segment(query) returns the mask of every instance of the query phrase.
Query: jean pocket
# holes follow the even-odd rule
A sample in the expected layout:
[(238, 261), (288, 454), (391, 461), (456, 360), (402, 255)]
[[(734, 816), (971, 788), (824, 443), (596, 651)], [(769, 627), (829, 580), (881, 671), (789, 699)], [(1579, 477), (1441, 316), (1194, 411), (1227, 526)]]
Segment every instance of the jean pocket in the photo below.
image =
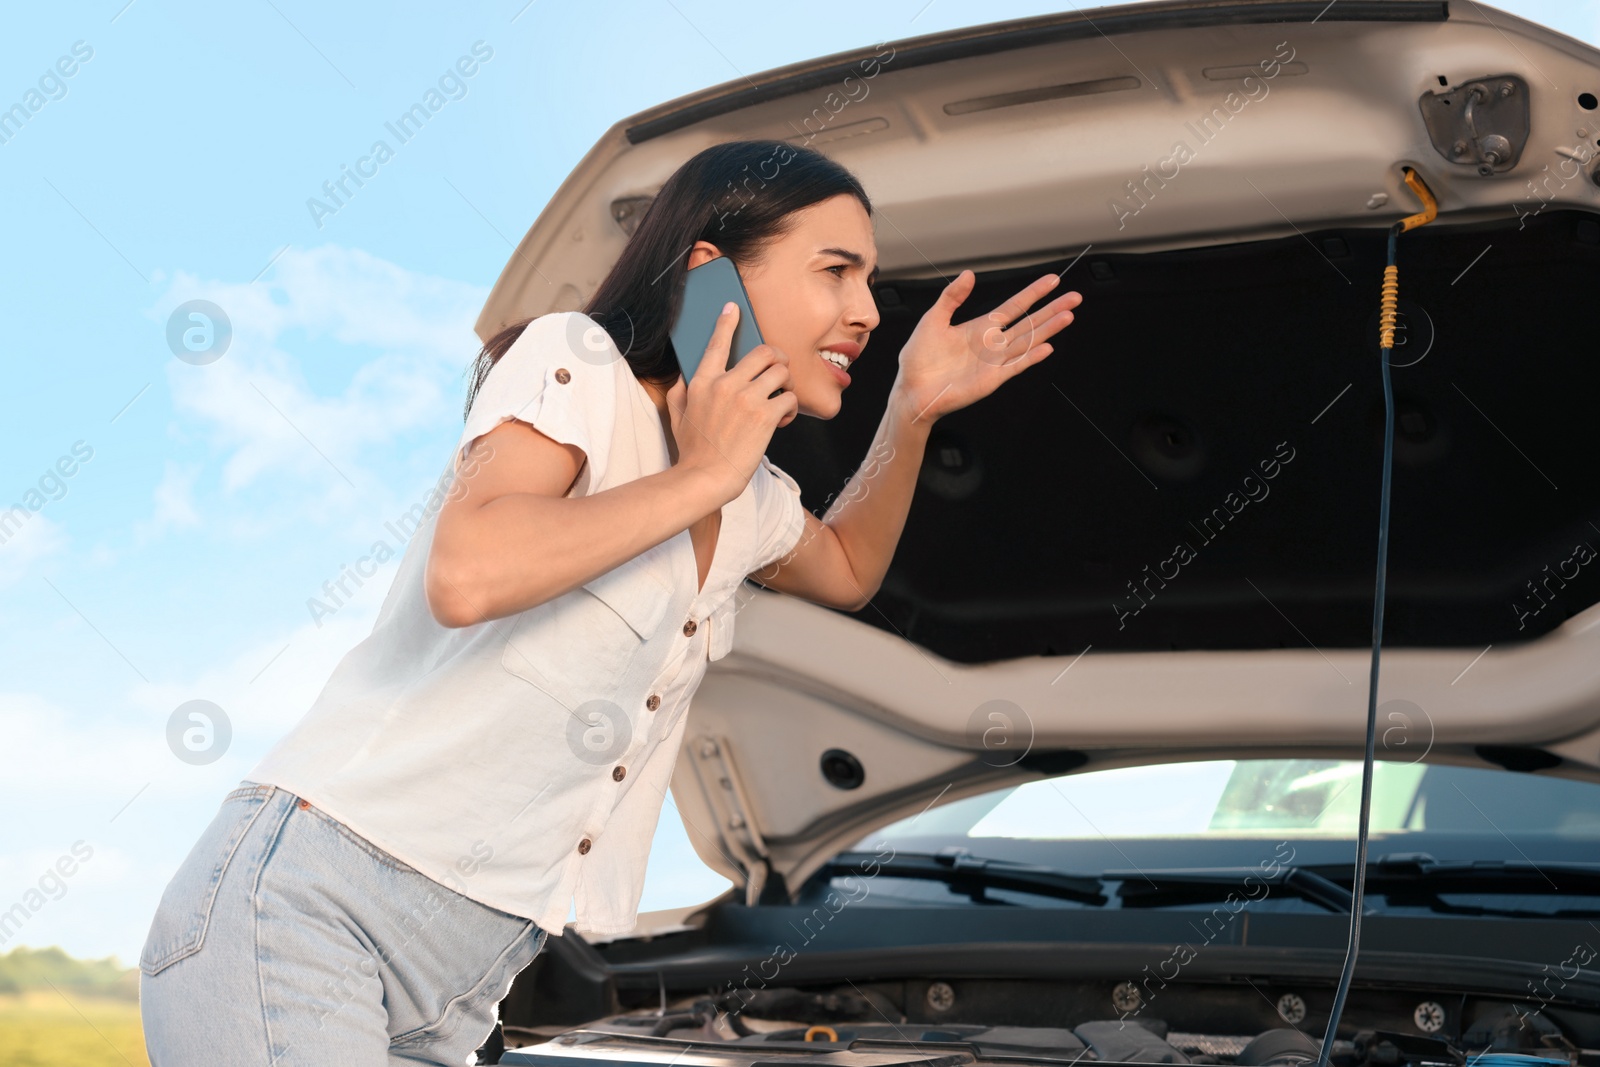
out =
[(305, 812), (315, 817), (329, 829), (379, 863), (390, 869), (422, 878), (426, 877), (416, 870), (353, 831), (342, 822), (313, 805), (309, 805), (304, 808)]
[[(464, 1027), (469, 1027), (474, 1043), (480, 1043), (492, 1030), (498, 1005), (508, 995), (513, 979), (533, 961), (546, 944), (548, 933), (531, 920), (517, 919), (521, 927), (471, 987), (450, 997), (433, 1020), (425, 1025), (391, 1037), (391, 1049), (420, 1050), (448, 1042)], [(494, 915), (499, 921), (513, 918), (483, 906), (473, 905), (486, 915)]]
[(220, 883), (243, 838), (275, 790), (271, 785), (237, 789), (224, 800), (218, 812), (164, 890), (139, 961), (143, 973), (151, 976), (201, 949)]

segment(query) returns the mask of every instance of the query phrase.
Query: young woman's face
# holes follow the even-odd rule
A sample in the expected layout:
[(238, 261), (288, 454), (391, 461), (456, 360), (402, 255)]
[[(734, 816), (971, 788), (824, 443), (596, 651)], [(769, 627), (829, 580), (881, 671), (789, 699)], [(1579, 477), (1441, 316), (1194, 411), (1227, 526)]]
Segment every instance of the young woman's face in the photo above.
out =
[[(870, 284), (877, 274), (877, 254), (870, 217), (855, 195), (839, 194), (793, 214), (789, 232), (769, 245), (761, 262), (739, 270), (764, 341), (787, 356), (799, 413), (829, 420), (839, 412), (847, 381), (818, 351), (836, 348), (853, 360), (861, 354), (879, 317)], [(691, 269), (721, 254), (712, 243), (698, 240), (691, 250), (687, 266)]]

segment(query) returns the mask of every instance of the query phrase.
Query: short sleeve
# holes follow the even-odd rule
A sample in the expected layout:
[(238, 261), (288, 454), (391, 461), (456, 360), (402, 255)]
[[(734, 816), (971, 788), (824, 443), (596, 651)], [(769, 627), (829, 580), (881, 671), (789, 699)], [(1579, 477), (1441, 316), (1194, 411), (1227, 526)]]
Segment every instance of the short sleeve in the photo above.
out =
[(755, 560), (748, 573), (759, 571), (794, 551), (806, 530), (806, 511), (800, 499), (801, 489), (797, 482), (787, 473), (763, 456), (752, 480), (756, 515), (756, 545)]
[[(555, 312), (534, 319), (490, 370), (477, 391), (451, 463), (454, 472), (471, 442), (509, 419), (524, 421), (555, 441), (578, 446), (586, 458), (574, 486), (573, 495), (584, 495), (603, 479), (617, 416), (616, 362), (622, 358), (604, 331), (582, 312)], [(583, 347), (600, 337), (611, 356)]]

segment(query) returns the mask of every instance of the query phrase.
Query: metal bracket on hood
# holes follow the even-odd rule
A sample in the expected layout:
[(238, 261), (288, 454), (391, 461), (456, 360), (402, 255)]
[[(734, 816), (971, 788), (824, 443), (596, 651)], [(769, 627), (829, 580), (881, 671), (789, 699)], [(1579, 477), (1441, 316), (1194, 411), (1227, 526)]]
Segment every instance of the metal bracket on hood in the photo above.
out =
[(1425, 92), (1419, 99), (1419, 107), (1434, 148), (1449, 162), (1466, 166), (1475, 166), (1482, 177), (1514, 169), (1530, 135), (1530, 95), (1526, 81), (1513, 73), (1475, 79), (1442, 93)]
[(718, 835), (736, 863), (743, 869), (746, 879), (746, 904), (752, 906), (757, 903), (771, 871), (768, 849), (750, 815), (750, 807), (727, 739), (703, 735), (690, 740), (689, 747), (693, 766), (704, 796), (717, 821)]
[(653, 196), (627, 196), (612, 201), (610, 208), (612, 218), (626, 236), (631, 238), (653, 200)]

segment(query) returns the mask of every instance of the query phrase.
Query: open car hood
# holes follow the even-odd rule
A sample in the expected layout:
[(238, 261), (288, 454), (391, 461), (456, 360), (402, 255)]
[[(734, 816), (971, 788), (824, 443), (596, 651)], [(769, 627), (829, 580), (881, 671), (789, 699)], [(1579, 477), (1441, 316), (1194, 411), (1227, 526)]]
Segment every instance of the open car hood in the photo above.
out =
[(820, 515), (866, 454), (896, 370), (894, 355), (950, 274), (971, 265), (980, 279), (966, 309), (979, 314), (1046, 269), (1086, 298), (1051, 359), (935, 428), (899, 552), (874, 604), (852, 615), (745, 585), (734, 651), (712, 668), (697, 695), (672, 792), (699, 855), (754, 900), (776, 900), (865, 832), (943, 801), (1074, 767), (1297, 754), (1358, 757), (1364, 737), (1384, 413), (1376, 326), (1387, 227), (1422, 208), (1401, 177), (1413, 167), (1438, 199), (1438, 219), (1398, 238), (1401, 332), (1392, 362), (1397, 416), (1386, 619), (1380, 697), (1381, 758), (1428, 747), (1438, 758), (1561, 775), (1600, 777), (1600, 484), (1590, 438), (1600, 365), (1593, 357), (1594, 283), (1600, 279), (1600, 189), (1594, 176), (1600, 51), (1485, 4), (1452, 0), (1199, 0), (1089, 9), (885, 43), (728, 82), (616, 123), (562, 185), (511, 257), (476, 325), (483, 338), (518, 318), (578, 308), (600, 283), (660, 183), (691, 154), (726, 139), (778, 138), (819, 148), (852, 169), (874, 199), (882, 316), (842, 414), (828, 422), (804, 418), (775, 436), (768, 453), (804, 486), (803, 503)]

